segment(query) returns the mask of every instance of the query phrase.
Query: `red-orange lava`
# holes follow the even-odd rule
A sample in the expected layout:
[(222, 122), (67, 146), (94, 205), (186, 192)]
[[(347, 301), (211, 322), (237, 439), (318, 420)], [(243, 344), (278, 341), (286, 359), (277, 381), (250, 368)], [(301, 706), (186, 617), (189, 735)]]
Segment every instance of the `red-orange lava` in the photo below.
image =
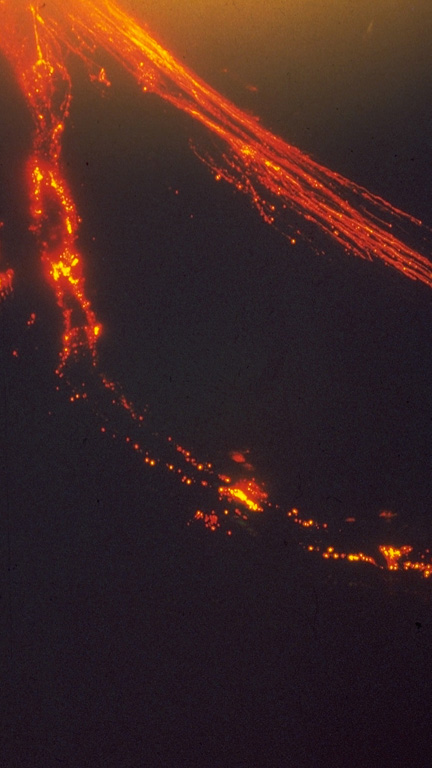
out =
[[(52, 290), (64, 321), (57, 374), (65, 379), (67, 366), (87, 355), (92, 370), (97, 369), (97, 342), (104, 330), (86, 294), (83, 255), (77, 245), (80, 220), (62, 163), (62, 141), (72, 100), (72, 82), (66, 63), (68, 54), (75, 54), (85, 63), (90, 79), (106, 89), (111, 86), (109, 74), (98, 60), (101, 51), (105, 51), (124, 67), (144, 93), (154, 93), (204, 126), (218, 141), (217, 157), (202, 157), (217, 180), (224, 180), (246, 195), (266, 222), (273, 224), (295, 245), (302, 229), (291, 229), (287, 212), (315, 226), (352, 256), (381, 261), (432, 288), (432, 265), (428, 258), (402, 240), (397, 227), (408, 224), (422, 235), (421, 222), (335, 172), (328, 169), (273, 134), (190, 71), (156, 41), (144, 26), (111, 0), (68, 0), (34, 3), (23, 0), (0, 0), (0, 49), (9, 61), (33, 119), (33, 144), (27, 170), (31, 227), (38, 245), (44, 275)], [(250, 526), (255, 515), (273, 507), (263, 484), (251, 475), (253, 468), (242, 451), (232, 451), (236, 479), (215, 472), (211, 462), (199, 460), (169, 436), (159, 454), (128, 433), (122, 437), (148, 468), (173, 474), (184, 485), (209, 492), (209, 506), (197, 509), (193, 517), (214, 532), (222, 529), (231, 537), (233, 520)], [(432, 573), (431, 559), (424, 554), (417, 560), (408, 560), (413, 547), (382, 545), (378, 550), (388, 570), (417, 570), (426, 577)], [(145, 418), (106, 375), (99, 373), (98, 381), (113, 407), (127, 413), (131, 427), (139, 427)], [(379, 568), (376, 557), (360, 552), (339, 552), (330, 544), (304, 543), (306, 550), (320, 553), (324, 559), (369, 564)], [(303, 535), (328, 535), (328, 524), (301, 515), (295, 507), (285, 514)], [(0, 300), (12, 292), (14, 271), (9, 267), (0, 272)], [(88, 398), (85, 381), (69, 396), (72, 403)], [(107, 417), (100, 431), (119, 439), (120, 431)], [(380, 516), (389, 522), (394, 514), (383, 511)], [(33, 312), (27, 323), (32, 326), (36, 318)], [(351, 515), (345, 522), (356, 523)]]

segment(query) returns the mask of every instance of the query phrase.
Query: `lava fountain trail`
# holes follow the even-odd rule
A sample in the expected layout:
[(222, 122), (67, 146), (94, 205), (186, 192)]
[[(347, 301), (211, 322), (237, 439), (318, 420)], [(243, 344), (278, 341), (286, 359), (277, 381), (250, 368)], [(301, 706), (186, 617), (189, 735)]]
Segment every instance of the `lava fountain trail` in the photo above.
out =
[[(127, 69), (143, 91), (153, 92), (204, 125), (221, 143), (219, 159), (203, 158), (217, 179), (224, 179), (248, 196), (266, 222), (277, 227), (293, 242), (301, 232), (284, 223), (284, 214), (288, 209), (320, 229), (354, 256), (384, 261), (409, 277), (432, 287), (432, 265), (426, 257), (404, 243), (392, 230), (409, 224), (423, 232), (420, 221), (321, 165), (275, 136), (185, 68), (136, 21), (111, 0), (73, 0), (35, 5), (24, 0), (0, 0), (0, 48), (9, 60), (33, 118), (33, 143), (28, 165), (31, 228), (36, 237), (46, 280), (52, 289), (63, 319), (62, 343), (57, 374), (72, 387), (71, 401), (86, 401), (102, 422), (101, 431), (127, 444), (147, 467), (169, 473), (186, 487), (193, 487), (203, 502), (192, 517), (212, 531), (223, 530), (230, 536), (236, 522), (250, 529), (252, 518), (273, 510), (289, 519), (308, 538), (299, 542), (312, 553), (317, 551), (326, 559), (360, 562), (392, 570), (417, 570), (429, 577), (432, 567), (428, 549), (416, 560), (407, 560), (413, 548), (382, 545), (378, 552), (382, 559), (381, 566), (371, 555), (338, 551), (327, 543), (327, 524), (301, 518), (296, 508), (285, 513), (269, 500), (263, 485), (251, 473), (254, 469), (238, 451), (233, 461), (245, 465), (228, 476), (215, 470), (209, 462), (200, 461), (170, 437), (164, 438), (146, 428), (144, 417), (122, 393), (120, 387), (100, 372), (97, 363), (97, 342), (102, 329), (85, 291), (82, 254), (77, 246), (79, 218), (64, 172), (61, 158), (62, 140), (72, 98), (72, 81), (65, 63), (65, 53), (72, 52), (84, 61), (91, 77), (109, 86), (107, 74), (98, 61), (98, 51), (104, 49)], [(12, 291), (13, 271), (9, 268), (0, 273), (0, 299)]]
[[(421, 221), (399, 210), (381, 198), (316, 162), (304, 153), (275, 136), (259, 124), (258, 120), (242, 111), (182, 65), (150, 35), (147, 30), (111, 0), (76, 0), (61, 9), (64, 17), (59, 25), (47, 17), (42, 21), (74, 51), (83, 58), (91, 70), (95, 68), (97, 49), (105, 49), (129, 72), (143, 91), (155, 93), (198, 121), (221, 141), (219, 158), (203, 157), (217, 180), (223, 179), (248, 196), (265, 221), (276, 226), (294, 245), (297, 235), (302, 236), (302, 229), (289, 226), (287, 211), (315, 225), (353, 256), (380, 260), (411, 278), (432, 286), (432, 266), (427, 257), (405, 243), (394, 231), (398, 226), (411, 225), (415, 228), (421, 228)], [(98, 68), (100, 80), (107, 82), (104, 68)], [(416, 240), (423, 239), (423, 233), (419, 230)]]

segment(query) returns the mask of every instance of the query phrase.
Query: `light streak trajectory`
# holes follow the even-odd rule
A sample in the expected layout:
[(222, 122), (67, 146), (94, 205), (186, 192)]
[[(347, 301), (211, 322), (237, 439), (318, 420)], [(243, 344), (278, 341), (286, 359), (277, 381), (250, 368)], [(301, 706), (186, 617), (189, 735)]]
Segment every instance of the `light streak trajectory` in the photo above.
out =
[[(424, 236), (422, 222), (322, 165), (274, 135), (187, 69), (156, 41), (144, 27), (111, 0), (75, 0), (37, 4), (21, 0), (0, 0), (0, 49), (10, 63), (33, 118), (34, 127), (32, 152), (28, 162), (31, 228), (35, 234), (46, 279), (51, 286), (64, 321), (58, 375), (65, 376), (66, 365), (87, 352), (95, 369), (97, 364), (97, 341), (102, 329), (85, 291), (82, 255), (77, 247), (79, 216), (63, 170), (61, 158), (62, 139), (72, 100), (72, 81), (64, 59), (68, 52), (82, 59), (91, 78), (109, 87), (108, 75), (98, 58), (105, 50), (127, 70), (144, 93), (155, 93), (205, 127), (217, 139), (220, 149), (216, 157), (202, 157), (218, 180), (223, 179), (245, 194), (266, 222), (277, 227), (294, 244), (302, 230), (292, 229), (286, 211), (315, 226), (353, 256), (379, 261), (432, 288), (432, 263), (394, 232), (411, 225), (421, 240)], [(179, 473), (182, 482), (192, 485), (203, 471), (209, 479), (199, 481), (202, 486), (218, 487), (219, 501), (227, 500), (250, 511), (261, 511), (268, 504), (267, 495), (252, 478), (232, 484), (229, 479), (214, 477), (210, 466), (201, 464), (178, 445), (173, 452), (193, 473), (181, 469), (176, 461), (166, 461), (167, 470)], [(143, 420), (113, 382), (100, 373), (99, 380), (112, 398), (112, 403), (125, 409), (136, 423)], [(0, 272), (0, 298), (5, 298), (13, 289), (13, 269)], [(196, 516), (214, 531), (219, 526), (217, 513), (198, 510)], [(386, 546), (384, 555), (395, 570), (399, 550)], [(158, 461), (136, 443), (131, 444), (151, 467)], [(301, 521), (297, 514), (287, 514), (304, 527), (320, 527), (312, 521)], [(429, 576), (430, 568), (423, 563), (417, 568)], [(373, 557), (351, 557), (375, 564)], [(86, 392), (75, 392), (71, 399), (88, 396)], [(411, 551), (405, 546), (400, 557)]]

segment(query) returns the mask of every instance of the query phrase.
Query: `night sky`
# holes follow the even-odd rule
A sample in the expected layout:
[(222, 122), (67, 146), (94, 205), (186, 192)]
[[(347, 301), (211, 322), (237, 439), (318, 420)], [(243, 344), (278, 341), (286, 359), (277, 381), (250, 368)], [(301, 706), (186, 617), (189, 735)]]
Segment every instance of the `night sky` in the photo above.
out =
[[(0, 305), (0, 467), (1, 765), (10, 768), (74, 766), (266, 768), (430, 764), (431, 638), (430, 583), (415, 574), (390, 573), (364, 566), (325, 562), (303, 551), (282, 512), (296, 505), (305, 515), (329, 522), (342, 544), (375, 554), (380, 543), (428, 548), (431, 540), (431, 290), (380, 264), (354, 259), (316, 232), (314, 242), (291, 245), (257, 215), (246, 199), (225, 183), (217, 184), (193, 151), (211, 149), (209, 134), (155, 95), (143, 95), (117, 64), (106, 61), (113, 87), (105, 93), (87, 81), (82, 64), (68, 56), (75, 95), (64, 143), (64, 167), (82, 219), (80, 234), (88, 294), (105, 330), (99, 346), (100, 366), (147, 415), (152, 429), (176, 439), (223, 472), (232, 472), (231, 451), (248, 451), (258, 479), (281, 508), (226, 536), (187, 524), (198, 503), (192, 492), (145, 468), (126, 446), (101, 434), (97, 405), (71, 404), (54, 373), (61, 341), (61, 317), (41, 271), (29, 223), (24, 168), (31, 145), (31, 120), (5, 61), (0, 68), (0, 173), (1, 267), (15, 268), (15, 292)], [(284, 139), (431, 226), (432, 108), (430, 99), (432, 10), (429, 2), (369, 1), (272, 0), (263, 6), (256, 1), (130, 2), (125, 3), (182, 62)], [(398, 515), (389, 523), (378, 516), (383, 509)], [(358, 521), (347, 531), (342, 521), (351, 515)]]

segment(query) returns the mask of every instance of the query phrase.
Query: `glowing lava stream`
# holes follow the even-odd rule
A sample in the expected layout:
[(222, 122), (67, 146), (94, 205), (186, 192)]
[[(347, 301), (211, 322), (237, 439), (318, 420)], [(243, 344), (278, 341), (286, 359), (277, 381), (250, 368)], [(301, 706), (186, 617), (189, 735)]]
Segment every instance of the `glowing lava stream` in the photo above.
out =
[[(418, 228), (422, 223), (359, 186), (316, 163), (305, 154), (276, 137), (185, 68), (138, 23), (110, 0), (54, 0), (38, 5), (22, 0), (0, 0), (0, 47), (11, 64), (34, 120), (33, 150), (28, 164), (31, 216), (45, 274), (54, 291), (63, 319), (63, 333), (58, 374), (65, 377), (66, 364), (85, 353), (96, 368), (96, 347), (101, 328), (85, 292), (82, 256), (76, 245), (79, 217), (61, 165), (61, 141), (71, 102), (71, 79), (64, 62), (64, 51), (71, 51), (85, 62), (91, 78), (110, 85), (105, 70), (97, 62), (97, 48), (105, 49), (126, 68), (144, 92), (154, 92), (205, 126), (221, 143), (220, 159), (204, 159), (218, 180), (222, 178), (247, 195), (267, 223), (274, 224), (295, 243), (295, 234), (283, 220), (283, 212), (289, 208), (308, 222), (312, 222), (350, 253), (363, 258), (375, 258), (432, 287), (432, 265), (427, 258), (405, 244), (391, 231), (396, 224), (409, 223)], [(202, 464), (169, 437), (157, 458), (126, 434), (125, 439), (149, 467), (159, 466), (176, 474), (184, 485), (200, 485), (216, 498), (218, 509), (197, 510), (194, 516), (212, 530), (220, 528), (222, 515), (233, 513), (245, 522), (251, 513), (259, 513), (272, 506), (263, 488), (249, 475), (235, 481), (215, 474), (210, 464)], [(114, 383), (101, 373), (98, 379), (111, 400), (111, 405), (126, 411), (139, 428), (143, 419)], [(332, 548), (309, 543), (308, 551), (320, 551), (323, 557), (377, 565), (375, 559), (361, 553), (339, 554)], [(398, 549), (387, 544), (379, 549), (390, 571), (399, 569), (399, 562), (412, 551), (408, 545)], [(286, 515), (302, 529), (326, 529), (327, 525), (301, 519), (295, 509)], [(429, 577), (432, 567), (423, 554), (419, 562), (404, 561), (402, 568), (418, 570)], [(0, 271), (0, 299), (12, 290), (13, 270)], [(119, 436), (108, 418), (101, 431)], [(71, 400), (88, 397), (84, 389), (72, 393)], [(245, 468), (252, 469), (244, 459)]]
[[(432, 265), (428, 259), (401, 241), (392, 231), (393, 225), (404, 221), (420, 227), (421, 222), (395, 208), (384, 200), (317, 163), (299, 150), (273, 135), (259, 124), (257, 120), (240, 110), (182, 65), (137, 22), (111, 1), (77, 0), (66, 4), (67, 25), (56, 27), (47, 20), (43, 22), (91, 66), (94, 62), (92, 52), (99, 46), (105, 49), (125, 67), (145, 92), (154, 92), (201, 123), (221, 140), (227, 151), (222, 151), (219, 159), (205, 159), (217, 179), (223, 178), (247, 195), (266, 221), (277, 226), (294, 243), (296, 234), (301, 235), (299, 230), (292, 232), (280, 217), (287, 208), (316, 225), (350, 253), (362, 258), (379, 259), (410, 277), (432, 286)], [(100, 79), (106, 80), (104, 70), (100, 69)]]

